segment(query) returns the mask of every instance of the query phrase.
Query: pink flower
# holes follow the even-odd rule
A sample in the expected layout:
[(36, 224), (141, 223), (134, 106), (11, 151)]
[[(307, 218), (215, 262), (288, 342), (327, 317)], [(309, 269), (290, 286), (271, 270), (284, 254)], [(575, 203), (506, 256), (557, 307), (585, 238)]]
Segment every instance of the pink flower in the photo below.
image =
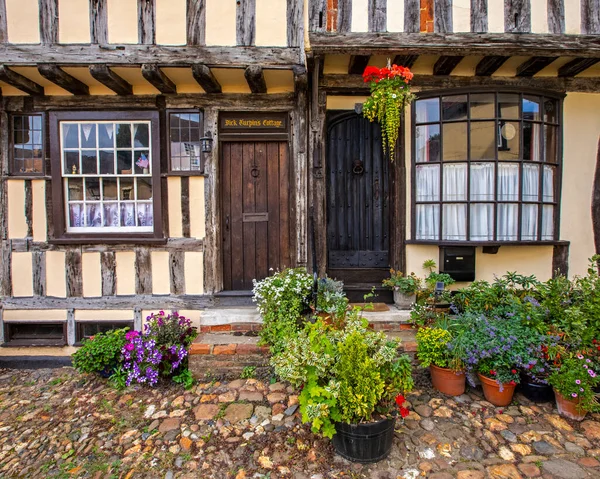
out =
[(575, 383), (579, 385), (580, 383), (581, 385), (581, 380), (577, 379), (576, 381), (575, 379)]
[(129, 343), (125, 345), (125, 349), (128, 351), (133, 351), (134, 349), (134, 345), (133, 343)]
[(571, 396), (575, 398), (578, 396), (576, 393), (572, 393)]
[(588, 368), (588, 373), (591, 377), (595, 378), (593, 377), (596, 377), (596, 373), (593, 370), (589, 369)]
[(584, 388), (580, 388), (580, 391), (583, 392), (584, 392)]
[(140, 333), (138, 332), (140, 331), (130, 331), (126, 333), (125, 338), (130, 341), (135, 338), (138, 337)]
[(581, 360), (582, 359), (584, 359), (583, 355), (579, 354), (577, 354), (577, 358)]

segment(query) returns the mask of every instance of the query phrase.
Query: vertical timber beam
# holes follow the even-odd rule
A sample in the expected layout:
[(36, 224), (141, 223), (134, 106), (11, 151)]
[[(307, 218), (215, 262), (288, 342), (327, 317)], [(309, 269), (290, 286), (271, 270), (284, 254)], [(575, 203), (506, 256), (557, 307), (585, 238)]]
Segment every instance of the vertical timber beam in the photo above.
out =
[(565, 33), (565, 11), (564, 0), (547, 0), (548, 29), (549, 33), (560, 34)]
[(90, 0), (90, 33), (91, 43), (96, 44), (108, 44), (108, 23), (107, 4), (107, 0)]
[(387, 27), (387, 5), (386, 0), (369, 0), (368, 7), (368, 32), (385, 32)]
[(255, 42), (255, 30), (256, 0), (239, 0), (235, 3), (237, 4), (236, 13), (236, 33), (237, 45), (242, 46), (252, 46)]
[[(9, 158), (8, 157), (8, 134), (0, 135), (0, 235), (1, 246), (0, 269), (0, 296), (12, 296), (11, 263), (11, 243), (8, 237), (8, 225), (7, 221), (8, 211), (7, 179)], [(9, 119), (2, 103), (0, 101), (0, 131), (9, 132)]]
[(205, 163), (205, 213), (204, 266), (204, 290), (207, 295), (221, 290), (223, 285), (222, 272), (222, 259), (220, 255), (221, 236), (220, 198), (218, 194), (220, 190), (219, 182), (220, 166), (220, 150), (218, 138), (218, 110), (211, 107), (204, 110), (204, 125), (205, 131), (212, 132), (213, 140), (213, 147), (212, 152), (206, 154)]
[(434, 31), (440, 33), (453, 33), (452, 1), (452, 0), (434, 0)]
[(8, 41), (7, 29), (6, 6), (6, 0), (0, 0), (0, 43), (7, 43)]
[(143, 44), (155, 44), (156, 35), (155, 34), (155, 0), (137, 0), (138, 12), (138, 43)]
[(66, 278), (67, 282), (66, 286), (67, 292), (67, 297), (82, 297), (82, 257), (80, 249), (70, 248), (66, 252), (65, 262), (66, 266)]
[(404, 31), (407, 33), (420, 33), (420, 0), (398, 0), (400, 1), (404, 1)]
[(169, 253), (170, 285), (170, 293), (176, 295), (181, 295), (185, 293), (185, 285), (184, 262), (184, 251), (172, 251)]
[(592, 195), (592, 201), (591, 208), (593, 229), (595, 250), (595, 254), (600, 254), (600, 138), (598, 144), (595, 172)]
[(41, 44), (52, 44), (58, 42), (58, 0), (39, 0), (39, 18), (40, 40)]
[(206, 0), (187, 0), (186, 22), (187, 28), (187, 45), (205, 45), (206, 27)]
[(297, 0), (287, 0), (287, 43), (288, 47), (299, 47), (304, 51), (304, 2)]
[(531, 7), (530, 0), (505, 0), (504, 11), (504, 24), (506, 33), (527, 33), (531, 32)]
[(486, 33), (488, 30), (488, 9), (487, 0), (471, 0), (471, 17), (470, 24), (471, 32), (476, 33)]
[(309, 32), (322, 32), (326, 31), (327, 17), (327, 0), (309, 0)]
[(32, 253), (33, 271), (33, 294), (36, 296), (46, 296), (46, 251), (35, 251)]
[(183, 237), (189, 238), (191, 235), (190, 220), (189, 183), (189, 176), (181, 176), (181, 199), (182, 221), (182, 231)]
[(116, 258), (114, 252), (101, 252), (101, 266), (102, 288), (102, 296), (114, 296), (116, 293)]
[(338, 0), (338, 14), (337, 33), (347, 33), (351, 31), (352, 11), (352, 0)]
[(135, 263), (136, 287), (136, 294), (141, 295), (152, 294), (152, 277), (151, 254), (150, 249), (141, 247), (135, 249), (135, 256), (136, 254)]
[(596, 34), (600, 33), (600, 0), (581, 0), (581, 34)]
[(308, 163), (307, 152), (307, 148), (308, 130), (307, 126), (308, 104), (308, 77), (305, 71), (301, 74), (296, 76), (295, 86), (295, 90), (297, 94), (297, 106), (293, 113), (293, 132), (292, 143), (293, 153), (292, 158), (295, 158), (295, 194), (296, 212), (295, 210), (297, 254), (296, 263), (299, 265), (307, 265), (307, 227), (308, 223), (307, 210), (307, 177), (308, 173), (307, 168)]

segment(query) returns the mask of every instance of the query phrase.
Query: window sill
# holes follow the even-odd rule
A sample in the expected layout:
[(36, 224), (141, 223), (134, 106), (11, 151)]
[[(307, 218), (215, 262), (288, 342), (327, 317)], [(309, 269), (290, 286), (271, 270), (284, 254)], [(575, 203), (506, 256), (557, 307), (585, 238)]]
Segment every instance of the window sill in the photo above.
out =
[(563, 240), (539, 241), (461, 241), (428, 240), (406, 240), (404, 244), (411, 245), (424, 245), (447, 246), (482, 246), (489, 247), (512, 246), (568, 246), (571, 242)]
[(130, 235), (124, 235), (122, 236), (106, 236), (102, 237), (88, 236), (61, 237), (47, 240), (49, 244), (60, 245), (71, 245), (94, 244), (109, 244), (113, 245), (118, 244), (161, 245), (167, 243), (167, 238), (145, 237), (133, 237)]
[(62, 339), (18, 339), (16, 340), (10, 340), (9, 342), (2, 344), (2, 347), (10, 348), (13, 347), (61, 347), (67, 346), (67, 342)]

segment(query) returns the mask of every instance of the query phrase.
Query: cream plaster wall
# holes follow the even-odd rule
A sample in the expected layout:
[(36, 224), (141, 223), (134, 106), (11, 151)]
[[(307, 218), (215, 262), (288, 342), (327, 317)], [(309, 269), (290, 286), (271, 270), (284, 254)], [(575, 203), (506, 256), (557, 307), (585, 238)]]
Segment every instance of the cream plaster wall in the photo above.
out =
[(206, 35), (205, 40), (207, 46), (216, 45), (229, 46), (233, 46), (237, 44), (236, 33), (236, 2), (230, 0), (226, 1), (222, 0), (206, 0)]
[(244, 70), (240, 69), (222, 68), (212, 68), (211, 70), (219, 83), (221, 84), (223, 93), (251, 93), (250, 89), (244, 75)]
[(4, 310), (3, 317), (4, 320), (13, 321), (24, 321), (28, 320), (39, 321), (63, 321), (67, 319), (67, 310), (55, 309), (46, 309), (42, 310)]
[(156, 0), (156, 43), (168, 45), (185, 45), (187, 41), (186, 34), (187, 23), (186, 18), (186, 0)]
[(256, 11), (255, 42), (256, 46), (287, 46), (287, 4), (286, 0), (278, 0), (260, 1), (256, 1)]
[(205, 237), (205, 208), (204, 185), (204, 177), (195, 177), (191, 176), (189, 182), (189, 194), (190, 216), (190, 236), (196, 238), (200, 239)]
[(531, 4), (531, 29), (532, 33), (548, 33), (548, 17), (547, 0), (532, 0), (530, 4)]
[(32, 252), (12, 252), (11, 263), (13, 294), (14, 297), (29, 297), (33, 296), (33, 279), (32, 256)]
[(182, 222), (181, 193), (181, 178), (176, 176), (167, 178), (168, 198), (168, 207), (169, 229), (169, 237), (183, 237)]
[(488, 33), (504, 33), (504, 0), (488, 0)]
[(66, 297), (66, 283), (65, 262), (66, 254), (62, 251), (46, 251), (46, 295), (53, 297)]
[(59, 43), (90, 43), (90, 25), (89, 0), (59, 0), (58, 5), (59, 39)]
[(263, 71), (268, 94), (283, 93), (290, 93), (294, 92), (294, 85), (293, 70), (280, 70), (270, 69), (272, 70), (265, 69)]
[(108, 24), (108, 38), (110, 43), (138, 43), (138, 21), (137, 2), (134, 0), (107, 0)]
[(185, 290), (186, 294), (199, 295), (204, 293), (203, 285), (203, 252), (185, 252), (185, 262), (184, 266), (185, 284)]
[(564, 0), (565, 22), (565, 34), (579, 34), (581, 31), (581, 0)]
[(100, 253), (93, 252), (91, 253), (82, 253), (82, 269), (83, 297), (95, 297), (102, 296), (101, 262)]
[(387, 6), (387, 31), (392, 32), (404, 32), (404, 1), (388, 1)]
[(87, 320), (100, 321), (123, 320), (134, 320), (134, 310), (75, 310), (74, 314), (75, 320)]
[(354, 110), (355, 104), (360, 103), (365, 103), (367, 96), (328, 96), (326, 102), (326, 109), (331, 110)]
[(152, 294), (170, 294), (170, 278), (169, 257), (169, 253), (165, 251), (153, 251), (151, 255), (152, 283)]
[(39, 24), (39, 7), (38, 0), (6, 0), (6, 12), (8, 41), (11, 43), (40, 43)]
[(46, 208), (45, 185), (45, 180), (32, 180), (32, 187), (33, 213), (32, 219), (33, 223), (33, 237), (34, 241), (46, 242), (47, 238), (47, 225)]
[(115, 266), (116, 284), (116, 295), (135, 295), (135, 252), (131, 251), (132, 252), (116, 252), (115, 255), (116, 268)]
[(186, 318), (191, 320), (192, 324), (192, 326), (197, 328), (199, 329), (201, 325), (201, 320), (202, 312), (199, 310), (179, 310), (178, 313)]
[(591, 215), (591, 200), (600, 129), (600, 94), (580, 93), (568, 93), (564, 101), (563, 154), (563, 167), (560, 234), (561, 239), (570, 241), (569, 256), (569, 275), (582, 275), (586, 273), (588, 259), (594, 252), (594, 244)]
[(452, 12), (453, 32), (470, 32), (471, 28), (470, 24), (471, 20), (471, 0), (453, 0), (452, 5)]
[(25, 214), (25, 184), (24, 180), (8, 180), (7, 183), (8, 207), (8, 234), (9, 238), (25, 238), (27, 235), (27, 224)]
[(368, 32), (368, 0), (352, 0), (352, 7), (351, 30), (353, 32)]

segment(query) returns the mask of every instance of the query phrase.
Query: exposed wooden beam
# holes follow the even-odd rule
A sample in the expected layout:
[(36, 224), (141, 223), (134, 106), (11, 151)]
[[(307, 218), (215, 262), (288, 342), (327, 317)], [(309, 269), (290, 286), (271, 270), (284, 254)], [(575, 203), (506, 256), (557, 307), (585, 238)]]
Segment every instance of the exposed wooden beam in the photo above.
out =
[(420, 0), (397, 0), (400, 1), (404, 1), (404, 31), (408, 33), (420, 33)]
[(516, 74), (517, 77), (531, 77), (553, 62), (558, 57), (533, 57), (518, 66)]
[(464, 57), (460, 56), (441, 56), (434, 65), (433, 70), (433, 75), (450, 75), (451, 73)]
[(155, 28), (155, 19), (156, 15), (155, 10), (155, 0), (137, 0), (138, 14), (138, 42), (141, 44), (152, 44), (156, 43)]
[(548, 0), (547, 6), (548, 16), (548, 25), (549, 33), (558, 34), (563, 34), (565, 31), (565, 9), (564, 0)]
[(475, 76), (490, 76), (498, 70), (510, 57), (506, 56), (495, 56), (486, 56), (480, 60), (476, 67), (475, 72)]
[(396, 55), (394, 58), (393, 63), (397, 65), (404, 66), (408, 68), (411, 68), (414, 64), (418, 58), (418, 55)]
[(0, 65), (0, 80), (30, 95), (44, 95), (44, 88), (40, 85), (34, 82), (28, 78), (11, 70), (5, 65)]
[(558, 69), (558, 77), (571, 77), (576, 75), (580, 73), (594, 65), (600, 61), (600, 58), (576, 58), (564, 65)]
[(207, 93), (221, 93), (222, 89), (220, 84), (213, 74), (209, 67), (203, 64), (193, 64), (192, 67), (192, 71), (194, 78), (198, 83), (205, 91)]
[(130, 84), (114, 72), (106, 65), (91, 65), (89, 68), (92, 77), (119, 95), (133, 95), (133, 90), (132, 85)]
[(505, 0), (504, 5), (504, 28), (505, 32), (516, 33), (531, 33), (531, 0)]
[(177, 92), (176, 86), (171, 79), (168, 78), (157, 65), (153, 64), (143, 64), (141, 70), (142, 74), (144, 78), (163, 94), (176, 94)]
[(237, 45), (245, 46), (249, 46), (253, 45), (255, 41), (256, 20), (256, 0), (236, 0), (236, 35)]
[(600, 33), (600, 0), (581, 0), (581, 34), (596, 34)]
[(186, 15), (187, 23), (187, 45), (205, 45), (206, 21), (206, 0), (187, 0), (187, 11)]
[(299, 47), (304, 49), (304, 2), (298, 1), (287, 1), (287, 46), (292, 47)]
[(488, 9), (487, 0), (471, 0), (471, 7), (470, 11), (471, 15), (470, 22), (470, 26), (471, 32), (476, 33), (486, 33), (488, 30)]
[(250, 88), (251, 92), (255, 94), (262, 93), (267, 93), (267, 88), (265, 80), (264, 73), (262, 67), (255, 65), (246, 68), (244, 74), (247, 82)]
[(453, 30), (452, 4), (452, 0), (434, 0), (434, 31), (441, 33), (452, 32)]
[(40, 41), (43, 44), (52, 44), (58, 42), (58, 0), (39, 0), (39, 19)]
[(368, 0), (368, 32), (385, 32), (387, 23), (387, 0)]
[(0, 0), (0, 43), (6, 43), (8, 40), (7, 29), (6, 6), (6, 0)]
[(367, 66), (370, 59), (370, 55), (366, 55), (362, 56), (358, 55), (352, 55), (349, 62), (348, 71), (349, 74), (362, 74)]
[(108, 43), (108, 23), (107, 4), (107, 0), (90, 0), (90, 32), (91, 42), (95, 44), (104, 44)]
[(89, 95), (89, 87), (85, 84), (64, 71), (58, 66), (50, 64), (41, 64), (37, 67), (40, 74), (45, 78), (71, 93), (75, 95)]
[(325, 32), (327, 23), (327, 0), (312, 0), (308, 3), (309, 13), (309, 31), (320, 31)]
[[(352, 0), (337, 0), (337, 32), (351, 32), (352, 12)], [(304, 3), (302, 2), (296, 2), (299, 3)]]

